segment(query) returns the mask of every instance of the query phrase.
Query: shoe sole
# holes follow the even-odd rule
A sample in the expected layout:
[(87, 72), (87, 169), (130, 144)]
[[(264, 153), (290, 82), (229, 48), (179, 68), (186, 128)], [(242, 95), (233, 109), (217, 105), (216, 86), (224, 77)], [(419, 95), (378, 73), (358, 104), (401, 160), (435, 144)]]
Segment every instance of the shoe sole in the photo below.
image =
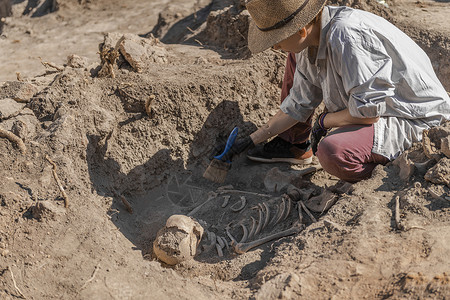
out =
[(312, 162), (312, 157), (307, 158), (303, 159), (287, 158), (275, 158), (269, 159), (265, 158), (255, 157), (247, 155), (248, 158), (253, 161), (268, 163), (285, 162), (293, 164), (311, 164)]

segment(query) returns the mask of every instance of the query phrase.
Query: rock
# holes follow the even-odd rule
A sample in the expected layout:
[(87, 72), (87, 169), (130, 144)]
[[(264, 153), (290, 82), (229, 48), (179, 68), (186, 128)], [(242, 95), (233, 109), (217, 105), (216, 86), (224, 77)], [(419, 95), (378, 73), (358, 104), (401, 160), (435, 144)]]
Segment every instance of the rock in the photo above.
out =
[(304, 202), (305, 206), (309, 209), (314, 212), (322, 213), (329, 209), (338, 199), (338, 196), (336, 195), (332, 192), (327, 189), (326, 189), (319, 195), (311, 198)]
[(166, 221), (166, 225), (158, 233), (153, 245), (153, 251), (157, 258), (169, 265), (174, 265), (186, 260), (192, 259), (196, 255), (197, 247), (202, 237), (204, 230), (202, 226), (191, 218), (183, 215), (173, 215)]
[(25, 106), (25, 104), (23, 103), (19, 103), (14, 100), (10, 98), (8, 98), (0, 100), (0, 120), (8, 119), (12, 117), (17, 116)]
[(124, 56), (125, 60), (129, 63), (136, 72), (141, 72), (142, 70), (143, 59), (145, 59), (146, 51), (145, 47), (138, 43), (133, 40), (127, 39), (125, 39), (120, 45), (119, 50), (120, 48), (120, 53)]
[(450, 159), (445, 157), (444, 157), (434, 166), (425, 174), (425, 179), (433, 183), (438, 184), (444, 184), (450, 187)]
[(441, 152), (448, 158), (450, 158), (450, 136), (445, 136), (447, 137), (442, 138), (441, 143)]
[(412, 161), (408, 158), (408, 153), (407, 151), (403, 153), (398, 157), (398, 158), (394, 160), (393, 164), (399, 168), (399, 176), (403, 181), (407, 181), (412, 175), (414, 172), (414, 165)]
[(11, 131), (22, 139), (26, 140), (30, 139), (36, 135), (37, 130), (40, 126), (40, 122), (29, 108), (24, 108), (18, 116), (9, 119), (2, 122), (2, 124), (5, 130)]
[(69, 67), (76, 68), (85, 68), (89, 65), (88, 60), (86, 57), (81, 57), (77, 55), (73, 54), (67, 57), (67, 64)]
[(134, 37), (126, 36), (125, 40), (119, 45), (120, 53), (124, 56), (125, 60), (129, 63), (136, 72), (141, 72), (144, 65), (148, 62), (163, 63), (167, 63), (167, 52), (165, 48), (154, 45), (148, 42), (148, 39), (143, 39), (138, 37)]
[(32, 208), (32, 213), (33, 217), (39, 220), (43, 220), (48, 219), (55, 220), (58, 216), (65, 215), (66, 209), (58, 206), (53, 202), (49, 201), (38, 201), (36, 205)]
[(38, 92), (38, 88), (32, 84), (26, 82), (14, 81), (6, 81), (0, 89), (0, 99), (5, 98), (10, 98), (15, 100), (19, 102), (27, 102)]

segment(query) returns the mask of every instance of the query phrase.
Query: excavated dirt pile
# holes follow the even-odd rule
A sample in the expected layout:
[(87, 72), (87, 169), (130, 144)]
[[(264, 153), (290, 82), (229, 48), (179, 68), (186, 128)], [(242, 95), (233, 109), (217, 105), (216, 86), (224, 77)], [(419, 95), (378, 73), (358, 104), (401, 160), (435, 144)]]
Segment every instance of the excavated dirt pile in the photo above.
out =
[[(0, 88), (0, 277), (0, 299), (86, 299), (247, 298), (262, 299), (285, 298), (316, 299), (383, 298), (424, 298), (443, 299), (449, 295), (450, 269), (450, 122), (425, 132), (423, 142), (415, 145), (392, 163), (377, 167), (370, 179), (352, 185), (344, 184), (326, 173), (313, 160), (313, 166), (265, 165), (252, 163), (242, 156), (235, 159), (223, 186), (208, 181), (201, 176), (210, 162), (211, 149), (218, 142), (223, 141), (236, 125), (242, 137), (262, 124), (277, 111), (286, 55), (272, 50), (252, 57), (244, 44), (249, 18), (240, 1), (199, 2), (203, 7), (171, 6), (160, 13), (156, 25), (145, 32), (127, 33), (109, 32), (99, 41), (98, 62), (93, 63), (81, 53), (73, 53), (63, 62), (41, 61), (46, 69), (38, 76), (6, 81)], [(157, 260), (152, 249), (158, 233), (171, 215), (189, 215), (195, 219), (196, 237), (205, 230), (196, 252), (192, 248), (197, 240), (189, 242), (190, 251), (197, 254), (195, 258), (170, 266)], [(448, 37), (437, 30), (416, 40), (429, 54), (444, 85), (449, 89), (448, 75)], [(397, 16), (398, 7), (393, 2), (388, 8), (375, 1), (346, 3), (375, 12), (402, 26), (406, 21)], [(237, 254), (231, 249), (231, 238), (253, 241), (281, 233), (290, 233)], [(302, 203), (314, 209), (314, 202), (326, 196), (330, 205), (310, 211)], [(161, 231), (175, 236), (181, 234), (170, 229)]]

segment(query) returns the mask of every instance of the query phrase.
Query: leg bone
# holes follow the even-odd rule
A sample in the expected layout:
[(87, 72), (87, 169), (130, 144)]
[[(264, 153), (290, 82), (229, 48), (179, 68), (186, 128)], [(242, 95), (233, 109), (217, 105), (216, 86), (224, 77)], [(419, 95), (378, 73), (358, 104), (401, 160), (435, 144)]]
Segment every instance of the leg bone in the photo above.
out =
[(239, 254), (245, 253), (251, 249), (256, 247), (273, 240), (292, 235), (298, 233), (302, 230), (303, 230), (304, 226), (295, 226), (288, 229), (268, 236), (258, 240), (246, 243), (239, 243), (236, 245), (234, 245), (234, 251)]

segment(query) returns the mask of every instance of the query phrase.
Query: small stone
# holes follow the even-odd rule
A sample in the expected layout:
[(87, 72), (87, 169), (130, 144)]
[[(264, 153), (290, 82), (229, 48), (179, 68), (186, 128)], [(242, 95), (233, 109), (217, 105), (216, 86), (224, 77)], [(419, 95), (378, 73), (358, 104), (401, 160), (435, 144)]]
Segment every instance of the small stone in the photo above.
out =
[(10, 98), (7, 98), (0, 100), (0, 120), (2, 120), (10, 118), (18, 115), (23, 108), (25, 107), (25, 103), (19, 103), (14, 100)]
[(8, 249), (3, 249), (1, 253), (2, 255), (2, 256), (6, 257), (10, 252)]
[(38, 201), (36, 205), (32, 208), (32, 213), (33, 217), (39, 220), (50, 219), (55, 219), (59, 216), (65, 214), (65, 209), (56, 205), (56, 204), (50, 201)]
[(27, 102), (38, 92), (38, 88), (32, 84), (26, 82), (14, 81), (6, 81), (0, 89), (0, 99), (5, 98), (10, 98), (16, 101), (21, 102)]
[(67, 56), (67, 64), (69, 67), (76, 68), (84, 68), (88, 66), (88, 60), (86, 57), (82, 57), (74, 54)]

